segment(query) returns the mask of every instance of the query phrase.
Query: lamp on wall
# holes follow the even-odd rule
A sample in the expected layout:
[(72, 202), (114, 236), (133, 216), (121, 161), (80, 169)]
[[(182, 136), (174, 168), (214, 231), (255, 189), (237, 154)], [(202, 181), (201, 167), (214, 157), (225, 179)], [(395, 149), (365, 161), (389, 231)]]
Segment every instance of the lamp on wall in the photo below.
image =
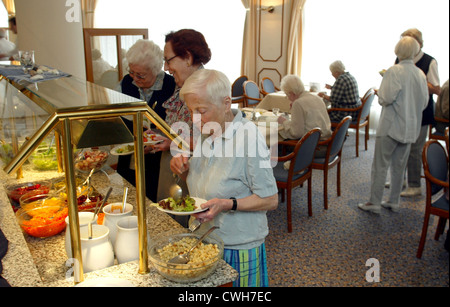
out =
[(263, 7), (259, 8), (263, 11), (266, 11), (270, 13), (273, 13), (275, 9), (275, 8), (274, 6), (271, 6), (267, 7)]

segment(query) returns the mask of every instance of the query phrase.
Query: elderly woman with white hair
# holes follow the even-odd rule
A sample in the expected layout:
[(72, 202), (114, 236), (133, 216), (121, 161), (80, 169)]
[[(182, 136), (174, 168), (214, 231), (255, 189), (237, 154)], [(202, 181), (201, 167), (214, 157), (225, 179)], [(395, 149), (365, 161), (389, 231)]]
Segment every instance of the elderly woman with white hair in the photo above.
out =
[[(379, 102), (382, 107), (379, 125), (377, 130), (375, 151), (371, 177), (371, 190), (369, 202), (357, 205), (360, 209), (379, 214), (382, 206), (395, 212), (399, 210), (400, 193), (402, 188), (403, 179), (411, 146), (417, 139), (421, 131), (422, 113), (428, 102), (428, 90), (426, 78), (423, 72), (414, 65), (413, 59), (420, 49), (418, 42), (410, 37), (403, 37), (396, 46), (395, 52), (400, 62), (386, 71), (378, 93)], [(384, 187), (389, 165), (391, 169), (391, 175), (390, 194), (387, 202), (382, 202)]]
[(201, 132), (201, 139), (197, 142), (192, 158), (181, 155), (175, 156), (171, 161), (171, 170), (184, 179), (187, 178), (187, 183), (191, 195), (209, 200), (200, 206), (209, 210), (194, 215), (202, 222), (201, 229), (207, 229), (214, 225), (221, 228), (214, 231), (223, 239), (225, 247), (224, 260), (239, 272), (239, 279), (234, 282), (234, 286), (252, 286), (259, 287), (268, 286), (268, 280), (264, 240), (268, 233), (267, 211), (276, 209), (278, 205), (277, 186), (270, 163), (270, 155), (264, 138), (253, 123), (242, 117), (242, 112), (231, 109), (231, 84), (227, 77), (221, 72), (203, 69), (196, 72), (187, 79), (179, 94), (193, 115), (194, 128)]
[(286, 75), (281, 81), (281, 88), (291, 102), (290, 107), (291, 119), (281, 116), (278, 119), (279, 124), (284, 128), (279, 131), (280, 136), (284, 139), (300, 139), (308, 132), (314, 128), (319, 127), (322, 131), (322, 139), (328, 139), (331, 135), (331, 124), (325, 104), (319, 97), (306, 91), (305, 90), (303, 83), (299, 77), (295, 75)]
[[(135, 98), (145, 100), (150, 107), (164, 120), (166, 117), (166, 110), (162, 104), (173, 95), (176, 85), (173, 77), (167, 74), (162, 70), (163, 66), (163, 52), (160, 47), (152, 41), (146, 40), (138, 40), (128, 51), (126, 55), (126, 59), (128, 63), (128, 74), (121, 80), (119, 91)], [(145, 158), (146, 194), (148, 198), (155, 202), (157, 201), (158, 182), (160, 167), (161, 152), (155, 153), (151, 153), (152, 147), (146, 147)], [(130, 166), (131, 160), (131, 156), (120, 156), (117, 170), (119, 174), (132, 184), (135, 185), (135, 170)], [(123, 119), (132, 133), (133, 133), (133, 126), (131, 120)]]
[[(344, 65), (341, 61), (335, 61), (330, 66), (330, 70), (332, 75), (336, 80), (333, 86), (327, 84), (326, 88), (331, 90), (330, 96), (323, 93), (317, 94), (330, 104), (332, 108), (341, 108), (354, 109), (360, 107), (362, 103), (359, 96), (359, 88), (356, 80), (346, 69)], [(353, 120), (356, 120), (357, 116), (357, 112), (331, 111), (330, 110), (329, 115), (331, 122), (340, 122), (345, 116), (352, 116)]]
[(16, 45), (8, 40), (7, 38), (6, 31), (5, 29), (0, 29), (0, 61), (6, 61), (10, 60), (10, 58), (14, 53), (16, 50)]
[[(402, 197), (411, 197), (421, 195), (422, 154), (422, 151), (428, 135), (429, 125), (436, 125), (434, 112), (435, 108), (435, 102), (432, 95), (439, 95), (440, 91), (440, 81), (437, 61), (431, 56), (422, 51), (423, 45), (423, 39), (421, 31), (415, 28), (412, 28), (405, 31), (400, 35), (403, 37), (412, 37), (419, 43), (420, 47), (419, 51), (415, 55), (413, 59), (414, 64), (423, 71), (426, 76), (429, 94), (428, 104), (422, 115), (421, 132), (416, 142), (411, 145), (411, 149), (407, 166), (408, 187), (401, 194)], [(399, 59), (395, 61), (398, 63)]]

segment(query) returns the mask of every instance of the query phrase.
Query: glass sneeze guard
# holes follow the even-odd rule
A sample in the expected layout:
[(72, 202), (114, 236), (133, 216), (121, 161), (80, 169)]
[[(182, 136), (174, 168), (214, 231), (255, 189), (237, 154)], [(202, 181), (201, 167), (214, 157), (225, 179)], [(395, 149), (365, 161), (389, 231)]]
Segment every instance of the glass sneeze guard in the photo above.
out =
[[(76, 134), (85, 135), (87, 126), (84, 122), (111, 120), (116, 120), (123, 116), (133, 116), (134, 127), (132, 136), (129, 132), (130, 139), (135, 144), (137, 208), (139, 227), (139, 247), (140, 251), (139, 268), (139, 274), (149, 273), (147, 251), (147, 229), (146, 222), (143, 129), (144, 117), (148, 118), (158, 129), (181, 147), (188, 147), (145, 102), (70, 76), (36, 83), (17, 83), (0, 74), (0, 103), (1, 117), (0, 136), (3, 142), (12, 146), (12, 158), (3, 170), (9, 174), (18, 170), (36, 148), (51, 132), (56, 131), (60, 135), (62, 147), (62, 155), (68, 196), (71, 240), (73, 255), (75, 262), (74, 278), (76, 284), (83, 281), (83, 270), (81, 252), (73, 150), (79, 140)], [(115, 144), (122, 144), (118, 140)]]

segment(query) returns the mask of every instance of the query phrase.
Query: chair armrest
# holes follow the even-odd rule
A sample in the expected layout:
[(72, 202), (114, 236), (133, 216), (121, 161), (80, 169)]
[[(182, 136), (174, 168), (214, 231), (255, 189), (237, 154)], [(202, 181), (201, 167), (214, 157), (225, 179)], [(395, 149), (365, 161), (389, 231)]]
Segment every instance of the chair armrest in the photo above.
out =
[(426, 179), (431, 181), (434, 184), (441, 186), (445, 188), (449, 188), (449, 182), (447, 181), (443, 181), (438, 179), (433, 176), (427, 171), (426, 170), (424, 174)]
[(292, 152), (291, 154), (290, 154), (286, 156), (278, 157), (274, 158), (274, 161), (283, 162), (289, 161), (293, 159), (294, 156)]
[(330, 143), (332, 139), (330, 138), (322, 141), (319, 141), (317, 146), (321, 146), (326, 145), (326, 146)]
[(299, 140), (281, 140), (283, 141), (278, 141), (278, 144), (281, 145), (296, 146), (296, 145), (298, 141)]
[(271, 158), (273, 161), (284, 162), (288, 161), (293, 159), (295, 155), (294, 152), (291, 152), (291, 153), (285, 156), (281, 156), (280, 158), (280, 156)]
[(435, 117), (435, 121), (438, 122), (449, 124), (450, 120), (449, 122), (449, 119), (439, 118), (440, 117)]
[(357, 112), (361, 110), (362, 108), (362, 106), (361, 106), (357, 108), (330, 108), (326, 110), (329, 112), (335, 111), (348, 112)]
[(254, 98), (246, 95), (242, 96), (245, 97), (247, 99), (251, 100), (262, 101), (262, 98)]
[[(294, 156), (294, 152), (291, 152), (291, 153), (285, 156), (280, 156), (272, 159), (279, 162), (283, 162), (287, 161), (292, 160)], [(278, 142), (278, 145), (282, 145), (291, 146), (295, 147), (298, 141), (299, 140), (283, 140)]]

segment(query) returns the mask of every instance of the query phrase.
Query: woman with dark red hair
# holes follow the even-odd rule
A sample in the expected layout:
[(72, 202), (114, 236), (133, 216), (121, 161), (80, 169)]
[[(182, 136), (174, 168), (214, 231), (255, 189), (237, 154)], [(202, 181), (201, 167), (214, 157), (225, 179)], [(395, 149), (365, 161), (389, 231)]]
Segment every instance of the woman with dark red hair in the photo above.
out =
[[(211, 51), (202, 33), (191, 29), (183, 29), (176, 32), (169, 33), (166, 37), (164, 51), (164, 69), (170, 73), (174, 78), (177, 86), (174, 95), (163, 104), (167, 114), (165, 119), (168, 125), (172, 126), (176, 123), (186, 123), (190, 130), (180, 135), (186, 139), (192, 140), (192, 118), (189, 110), (183, 101), (179, 98), (179, 92), (186, 79), (210, 61), (211, 57)], [(162, 137), (160, 138), (165, 141), (154, 146), (154, 152), (163, 151), (161, 160), (158, 191), (158, 201), (170, 197), (169, 192), (169, 188), (173, 183), (173, 176), (170, 167), (170, 161), (172, 157), (170, 151), (170, 146), (171, 142), (168, 138)], [(188, 195), (188, 189), (185, 183), (181, 183), (184, 194)]]

